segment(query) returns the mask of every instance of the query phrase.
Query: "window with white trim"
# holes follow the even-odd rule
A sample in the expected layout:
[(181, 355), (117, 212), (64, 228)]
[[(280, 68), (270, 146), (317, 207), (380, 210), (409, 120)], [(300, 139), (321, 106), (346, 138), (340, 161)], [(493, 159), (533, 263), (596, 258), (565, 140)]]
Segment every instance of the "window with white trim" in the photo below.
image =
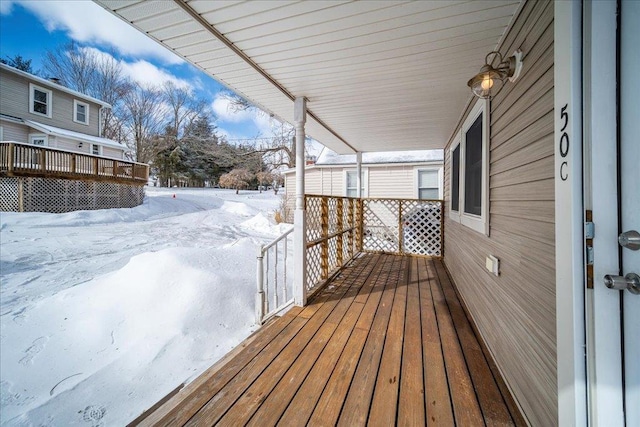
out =
[(29, 85), (30, 90), (29, 105), (29, 112), (35, 114), (43, 116), (50, 118), (52, 117), (52, 91), (36, 85), (31, 83)]
[(89, 123), (89, 104), (76, 100), (74, 102), (73, 121), (79, 123), (86, 125), (90, 124)]
[(92, 144), (91, 147), (92, 151), (92, 155), (96, 155), (97, 156), (101, 154), (101, 146), (97, 144)]
[(489, 235), (488, 218), (489, 193), (488, 188), (489, 179), (488, 175), (489, 165), (489, 128), (487, 100), (479, 99), (473, 108), (463, 124), (457, 140), (450, 149), (450, 190), (451, 199), (449, 213), (451, 219), (486, 235)]
[(416, 170), (417, 178), (417, 198), (421, 200), (433, 200), (440, 199), (442, 193), (441, 189), (440, 168), (421, 168)]
[(48, 139), (47, 135), (43, 134), (30, 134), (29, 137), (29, 143), (33, 145), (42, 146), (47, 146), (48, 144)]
[[(345, 196), (350, 197), (357, 197), (357, 170), (346, 170), (345, 173)], [(361, 191), (362, 197), (366, 197), (367, 191), (367, 171), (364, 169), (362, 169), (361, 176)]]

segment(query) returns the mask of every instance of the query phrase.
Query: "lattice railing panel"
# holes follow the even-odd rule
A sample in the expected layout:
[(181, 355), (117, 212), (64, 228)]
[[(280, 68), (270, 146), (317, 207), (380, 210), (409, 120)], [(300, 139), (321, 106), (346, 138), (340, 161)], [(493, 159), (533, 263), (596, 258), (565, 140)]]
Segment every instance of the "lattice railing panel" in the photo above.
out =
[(4, 211), (60, 213), (81, 210), (90, 210), (116, 208), (130, 208), (142, 204), (144, 197), (144, 185), (106, 182), (84, 181), (64, 179), (17, 177), (0, 177), (0, 210)]
[(307, 241), (314, 241), (322, 237), (322, 199), (317, 197), (306, 197), (306, 213)]
[(308, 289), (313, 289), (316, 285), (322, 281), (321, 256), (321, 249), (320, 244), (306, 249), (308, 250), (306, 251), (307, 257), (307, 285)]
[(380, 199), (365, 199), (363, 202), (363, 250), (367, 251), (397, 253), (400, 251), (399, 232), (399, 212), (400, 205), (398, 200)]
[(414, 201), (410, 203), (404, 200), (403, 205), (402, 222), (403, 232), (402, 237), (403, 241), (402, 252), (409, 254), (440, 256), (442, 255), (442, 203), (438, 201), (430, 201), (426, 202)]
[(442, 238), (443, 201), (433, 201), (394, 199), (358, 199), (324, 196), (314, 196), (306, 195), (307, 239), (307, 275), (309, 288), (313, 288), (328, 278), (335, 270), (340, 268), (360, 251), (436, 256), (442, 256), (443, 251)]
[(325, 196), (314, 196), (306, 195), (307, 245), (307, 278), (309, 288), (313, 288), (324, 281), (336, 270), (340, 268), (351, 259), (356, 252), (356, 200), (348, 198), (340, 198)]
[(363, 240), (362, 251), (435, 256), (442, 256), (442, 201), (431, 201), (396, 199), (363, 199)]

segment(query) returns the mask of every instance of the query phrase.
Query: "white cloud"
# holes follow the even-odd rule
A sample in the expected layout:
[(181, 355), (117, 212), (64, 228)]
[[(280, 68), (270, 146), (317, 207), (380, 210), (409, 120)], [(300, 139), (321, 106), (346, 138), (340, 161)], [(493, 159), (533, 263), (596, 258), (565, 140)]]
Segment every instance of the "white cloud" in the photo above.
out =
[(219, 120), (230, 123), (237, 123), (245, 121), (252, 119), (253, 113), (251, 109), (240, 111), (235, 111), (230, 108), (230, 101), (225, 97), (221, 94), (218, 94), (211, 105), (212, 109), (216, 115)]
[(12, 12), (13, 4), (15, 4), (11, 1), (7, 0), (0, 0), (0, 14), (4, 15), (8, 15)]
[(171, 81), (178, 87), (193, 90), (193, 86), (186, 80), (180, 79), (156, 66), (144, 60), (140, 60), (133, 62), (128, 62), (124, 60), (117, 60), (109, 53), (93, 47), (84, 47), (83, 49), (89, 52), (99, 58), (106, 60), (115, 60), (119, 62), (125, 76), (145, 86), (158, 86), (167, 81)]
[(136, 81), (142, 84), (158, 86), (167, 81), (171, 81), (178, 87), (192, 89), (192, 85), (185, 80), (180, 79), (169, 73), (144, 60), (140, 60), (132, 63), (126, 62), (122, 62), (122, 66), (124, 74)]
[[(67, 32), (70, 38), (81, 43), (97, 43), (109, 45), (125, 56), (143, 56), (156, 58), (170, 64), (176, 64), (184, 62), (181, 58), (148, 37), (92, 1), (43, 1), (20, 1), (19, 3), (37, 16), (49, 31), (59, 30)], [(10, 13), (12, 3), (1, 0), (1, 13)]]
[(230, 101), (220, 93), (219, 93), (214, 100), (211, 107), (219, 122), (233, 124), (252, 123), (257, 129), (260, 136), (265, 137), (269, 137), (274, 135), (273, 131), (274, 119), (267, 114), (258, 109), (253, 107), (240, 111), (235, 111), (230, 108)]

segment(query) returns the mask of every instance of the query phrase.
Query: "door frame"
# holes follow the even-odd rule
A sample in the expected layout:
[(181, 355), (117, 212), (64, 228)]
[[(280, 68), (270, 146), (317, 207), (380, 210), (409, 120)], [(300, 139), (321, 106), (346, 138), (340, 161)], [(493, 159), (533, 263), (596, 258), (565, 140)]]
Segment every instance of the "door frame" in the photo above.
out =
[(554, 6), (554, 93), (554, 151), (556, 286), (556, 337), (558, 404), (558, 425), (567, 425), (587, 426), (587, 387), (585, 348), (584, 235), (583, 231), (584, 211), (583, 202), (582, 95), (582, 1), (555, 1)]
[(585, 209), (592, 210), (594, 227), (593, 248), (593, 288), (586, 290), (586, 333), (589, 420), (592, 426), (624, 425), (622, 367), (622, 334), (620, 304), (620, 291), (608, 289), (602, 281), (605, 274), (619, 274), (618, 227), (617, 139), (618, 135), (617, 52), (618, 48), (617, 29), (617, 2), (584, 2), (584, 95)]

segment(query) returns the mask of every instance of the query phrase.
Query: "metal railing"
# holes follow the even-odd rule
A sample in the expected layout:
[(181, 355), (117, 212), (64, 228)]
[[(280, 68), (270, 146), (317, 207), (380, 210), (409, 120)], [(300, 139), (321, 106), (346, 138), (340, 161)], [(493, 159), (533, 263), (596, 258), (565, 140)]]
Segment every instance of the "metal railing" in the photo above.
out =
[(257, 254), (257, 273), (256, 278), (257, 284), (256, 307), (256, 323), (261, 324), (288, 307), (293, 303), (293, 291), (292, 256), (293, 244), (289, 240), (289, 236), (293, 236), (293, 227), (269, 244), (259, 246)]
[(14, 142), (0, 142), (0, 173), (9, 176), (27, 176), (47, 178), (84, 179), (99, 181), (147, 183), (149, 172), (149, 166), (145, 164), (98, 156)]

